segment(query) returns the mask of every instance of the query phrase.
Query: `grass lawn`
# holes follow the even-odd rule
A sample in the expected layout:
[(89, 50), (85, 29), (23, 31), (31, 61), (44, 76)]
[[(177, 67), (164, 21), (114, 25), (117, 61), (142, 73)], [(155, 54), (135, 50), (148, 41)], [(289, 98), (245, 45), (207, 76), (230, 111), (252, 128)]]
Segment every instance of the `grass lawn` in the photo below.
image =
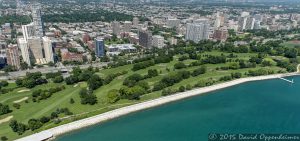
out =
[(285, 42), (280, 45), (282, 45), (288, 47), (300, 47), (300, 41), (287, 41), (289, 42)]
[[(48, 116), (58, 108), (69, 108), (76, 116), (68, 118), (57, 125), (52, 122), (48, 123), (38, 130), (39, 131), (53, 127), (62, 124), (94, 115), (96, 115), (114, 109), (149, 100), (157, 98), (161, 96), (161, 91), (154, 92), (141, 96), (140, 101), (132, 100), (121, 100), (114, 104), (109, 104), (107, 101), (107, 92), (113, 89), (119, 89), (124, 86), (122, 85), (125, 78), (135, 73), (146, 75), (149, 69), (157, 69), (159, 73), (159, 76), (147, 79), (146, 81), (152, 86), (168, 74), (177, 72), (178, 70), (173, 69), (174, 64), (178, 62), (176, 58), (171, 63), (157, 64), (146, 69), (139, 70), (134, 72), (131, 69), (133, 65), (128, 65), (110, 69), (100, 70), (97, 74), (102, 77), (104, 77), (110, 74), (124, 71), (128, 71), (128, 73), (114, 79), (110, 84), (102, 86), (102, 87), (94, 91), (98, 99), (98, 104), (92, 106), (90, 105), (84, 105), (80, 104), (79, 92), (81, 88), (86, 87), (86, 82), (80, 82), (77, 86), (64, 84), (67, 88), (60, 92), (54, 94), (46, 100), (43, 100), (39, 102), (32, 102), (31, 95), (32, 91), (39, 89), (49, 89), (49, 88), (62, 85), (63, 84), (59, 84), (50, 83), (38, 86), (28, 91), (21, 91), (27, 88), (17, 88), (13, 91), (7, 94), (0, 95), (0, 103), (8, 104), (13, 111), (12, 113), (0, 116), (0, 120), (12, 115), (14, 119), (27, 124), (27, 121), (32, 118), (39, 118), (43, 116)], [(211, 78), (216, 80), (223, 76), (229, 75), (234, 72), (240, 72), (243, 74), (251, 69), (227, 70), (216, 70), (217, 67), (229, 65), (227, 64), (210, 64), (206, 65), (208, 70), (205, 74), (195, 77), (191, 77), (180, 82), (169, 88), (175, 89), (188, 84), (193, 85), (203, 79), (207, 79)], [(24, 136), (34, 133), (28, 130), (21, 136), (19, 136), (10, 129), (9, 122), (0, 124), (0, 137), (5, 136), (12, 140)], [(25, 97), (29, 97), (29, 103), (21, 102), (21, 109), (16, 109), (12, 106), (14, 101), (21, 99)], [(247, 59), (257, 54), (247, 53), (240, 53), (242, 54), (237, 54), (239, 59)], [(265, 68), (274, 70), (275, 72), (282, 69), (274, 66)], [(220, 52), (208, 52), (202, 54), (219, 55), (222, 53)], [(191, 71), (201, 66), (197, 66), (195, 67), (190, 67), (182, 69)], [(196, 60), (185, 60), (184, 63), (189, 64)], [(75, 104), (70, 104), (71, 97), (75, 100)], [(16, 87), (15, 84), (9, 84), (8, 87), (12, 88)], [(264, 67), (257, 66), (256, 70)], [(228, 55), (227, 53), (223, 53), (224, 55)], [(174, 57), (179, 59), (179, 56)]]

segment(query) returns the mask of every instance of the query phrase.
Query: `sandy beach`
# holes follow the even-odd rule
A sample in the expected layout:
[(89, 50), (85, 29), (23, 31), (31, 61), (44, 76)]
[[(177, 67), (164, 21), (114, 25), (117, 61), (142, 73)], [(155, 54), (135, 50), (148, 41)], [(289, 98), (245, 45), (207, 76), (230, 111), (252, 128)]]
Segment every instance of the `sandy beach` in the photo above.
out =
[(194, 89), (192, 90), (168, 96), (163, 97), (156, 99), (128, 106), (114, 110), (101, 114), (80, 120), (69, 123), (34, 134), (17, 140), (18, 141), (39, 141), (55, 137), (56, 136), (72, 131), (82, 128), (118, 117), (134, 112), (161, 105), (164, 104), (182, 99), (194, 96), (203, 94), (217, 90), (233, 86), (239, 84), (252, 81), (257, 81), (261, 80), (274, 79), (281, 77), (300, 75), (297, 73), (291, 73), (287, 74), (278, 74), (265, 76), (251, 77), (238, 79), (227, 82), (206, 87)]

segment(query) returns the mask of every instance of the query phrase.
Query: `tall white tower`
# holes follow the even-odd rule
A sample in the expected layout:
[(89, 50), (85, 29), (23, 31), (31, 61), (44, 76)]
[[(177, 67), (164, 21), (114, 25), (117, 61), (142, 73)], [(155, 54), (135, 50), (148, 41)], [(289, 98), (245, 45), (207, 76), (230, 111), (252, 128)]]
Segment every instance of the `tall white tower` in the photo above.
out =
[(43, 37), (43, 46), (45, 55), (45, 59), (47, 63), (52, 62), (54, 63), (54, 58), (53, 54), (52, 41), (47, 37)]
[(194, 21), (194, 23), (189, 23), (187, 24), (186, 35), (186, 40), (191, 40), (197, 43), (202, 40), (205, 40), (209, 38), (209, 30), (210, 26), (209, 21), (208, 19), (201, 19)]
[(40, 5), (38, 3), (34, 3), (31, 5), (32, 15), (33, 23), (35, 27), (36, 36), (40, 37), (44, 36), (43, 24), (42, 20), (41, 15)]

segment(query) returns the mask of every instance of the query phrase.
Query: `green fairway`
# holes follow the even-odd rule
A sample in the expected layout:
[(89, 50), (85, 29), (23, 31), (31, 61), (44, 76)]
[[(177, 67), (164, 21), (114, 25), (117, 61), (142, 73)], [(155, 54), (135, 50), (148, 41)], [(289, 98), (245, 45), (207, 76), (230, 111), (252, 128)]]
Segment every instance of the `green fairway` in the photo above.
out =
[[(63, 118), (61, 123), (57, 124), (50, 122), (46, 124), (36, 132), (76, 120), (105, 112), (110, 110), (153, 99), (161, 97), (161, 91), (151, 92), (142, 96), (140, 100), (127, 100), (123, 99), (113, 104), (108, 104), (107, 95), (108, 91), (115, 89), (119, 90), (123, 85), (125, 78), (135, 73), (146, 75), (149, 69), (157, 69), (159, 73), (158, 76), (146, 79), (151, 88), (157, 82), (161, 80), (166, 75), (178, 72), (179, 70), (174, 69), (174, 65), (178, 62), (178, 58), (182, 55), (176, 55), (174, 60), (169, 63), (165, 63), (157, 64), (148, 68), (139, 70), (135, 72), (131, 70), (132, 64), (109, 69), (100, 70), (97, 74), (103, 78), (108, 75), (124, 71), (127, 71), (128, 73), (117, 77), (110, 83), (94, 91), (94, 93), (98, 99), (98, 103), (95, 105), (84, 105), (80, 104), (79, 92), (81, 88), (86, 87), (86, 82), (80, 82), (75, 88), (74, 85), (67, 85), (64, 83), (60, 84), (50, 83), (38, 86), (26, 92), (26, 88), (15, 88), (15, 90), (7, 94), (0, 95), (0, 102), (4, 104), (8, 104), (13, 111), (8, 114), (0, 116), (0, 120), (10, 116), (19, 121), (27, 124), (27, 121), (32, 118), (40, 118), (43, 116), (48, 116), (58, 108), (68, 108), (76, 116), (71, 116), (60, 115), (60, 118)], [(249, 68), (233, 70), (217, 70), (216, 68), (229, 65), (230, 63), (224, 64), (209, 64), (205, 65), (207, 68), (207, 73), (195, 77), (191, 77), (173, 85), (169, 88), (176, 89), (181, 86), (186, 86), (187, 84), (194, 85), (201, 80), (212, 79), (217, 81), (220, 77), (227, 76), (234, 72), (239, 72), (243, 74), (251, 70), (263, 69), (272, 70), (276, 72), (280, 70), (286, 70), (275, 66), (269, 67), (258, 66), (255, 68)], [(41, 100), (40, 102), (32, 102), (32, 97), (31, 95), (32, 91), (39, 89), (47, 89), (65, 84), (66, 89), (54, 94), (49, 98), (45, 100)], [(9, 126), (9, 121), (4, 123), (0, 124), (0, 137), (5, 136), (12, 140), (34, 133), (28, 129), (22, 136), (20, 136), (13, 132)], [(237, 53), (239, 59), (248, 60), (257, 54), (251, 53)], [(12, 106), (14, 101), (21, 99), (25, 97), (29, 97), (27, 104), (25, 101), (20, 102), (21, 107), (20, 109), (16, 109)], [(222, 53), (214, 51), (215, 52), (207, 52), (201, 54), (203, 55), (221, 55)], [(201, 66), (195, 66), (193, 67), (188, 67), (180, 70), (184, 70), (193, 71)], [(182, 62), (188, 65), (196, 60), (189, 59)], [(75, 102), (74, 104), (69, 103), (71, 98), (73, 98)], [(16, 87), (13, 83), (7, 87)], [(229, 53), (223, 53), (224, 55), (229, 55)]]

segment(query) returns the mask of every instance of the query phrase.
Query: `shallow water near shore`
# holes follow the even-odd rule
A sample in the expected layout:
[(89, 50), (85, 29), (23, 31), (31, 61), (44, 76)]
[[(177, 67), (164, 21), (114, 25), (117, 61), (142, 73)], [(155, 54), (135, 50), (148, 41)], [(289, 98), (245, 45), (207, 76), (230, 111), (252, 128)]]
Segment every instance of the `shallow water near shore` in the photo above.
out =
[(174, 102), (157, 107), (134, 113), (86, 128), (72, 132), (56, 138), (56, 141), (203, 141), (208, 140), (208, 133), (300, 133), (300, 109), (300, 76), (286, 77), (289, 79), (294, 79), (294, 84), (278, 79), (249, 82), (220, 90)]

